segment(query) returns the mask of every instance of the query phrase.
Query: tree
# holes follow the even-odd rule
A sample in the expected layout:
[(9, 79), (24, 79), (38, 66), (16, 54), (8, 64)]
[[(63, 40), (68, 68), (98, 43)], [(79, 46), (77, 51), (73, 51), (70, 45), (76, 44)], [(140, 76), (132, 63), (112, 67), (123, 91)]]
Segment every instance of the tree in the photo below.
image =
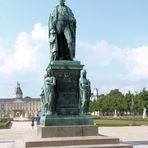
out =
[(134, 103), (134, 112), (137, 114), (142, 114), (144, 106), (148, 111), (148, 92), (144, 87), (143, 89), (140, 93), (136, 93), (135, 95), (130, 92), (130, 91), (124, 95), (118, 90), (120, 89), (115, 89), (110, 91), (109, 93), (105, 95), (101, 95), (100, 99), (97, 101), (95, 101), (90, 103), (90, 110), (93, 111), (100, 111), (105, 115), (113, 115), (113, 114), (115, 110), (122, 115), (126, 112), (131, 112), (131, 109), (132, 99)]
[(90, 101), (89, 108), (90, 113), (91, 112), (98, 111), (97, 102), (98, 101)]
[(125, 104), (125, 111), (128, 112), (131, 110), (131, 102), (134, 97), (134, 95), (130, 93), (132, 92), (128, 91), (130, 92), (126, 93), (124, 98), (126, 103)]
[(111, 90), (109, 94), (108, 95), (109, 99), (110, 97), (110, 104), (111, 108), (110, 106), (112, 112), (115, 112), (113, 111), (118, 110), (116, 111), (121, 113), (119, 114), (123, 114), (123, 113), (125, 110), (125, 105), (126, 103), (124, 99), (124, 95), (118, 90), (120, 89), (113, 89), (115, 90)]

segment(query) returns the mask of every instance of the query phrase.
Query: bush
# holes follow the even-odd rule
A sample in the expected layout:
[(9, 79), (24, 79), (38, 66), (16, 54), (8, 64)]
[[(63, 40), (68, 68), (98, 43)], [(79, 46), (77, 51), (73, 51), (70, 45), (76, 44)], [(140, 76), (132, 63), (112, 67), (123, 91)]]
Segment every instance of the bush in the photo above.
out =
[(9, 127), (9, 126), (11, 122), (9, 119), (2, 119), (0, 122), (0, 129), (10, 128)]

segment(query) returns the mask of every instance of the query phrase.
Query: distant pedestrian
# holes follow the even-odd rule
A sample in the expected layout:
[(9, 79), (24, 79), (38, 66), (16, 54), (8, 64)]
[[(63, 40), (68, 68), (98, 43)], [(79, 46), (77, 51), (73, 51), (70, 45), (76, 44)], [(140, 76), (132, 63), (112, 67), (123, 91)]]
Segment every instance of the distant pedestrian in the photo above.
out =
[(32, 130), (34, 127), (34, 116), (31, 121)]
[(36, 125), (40, 125), (40, 117), (37, 113), (36, 119), (35, 117), (36, 123)]

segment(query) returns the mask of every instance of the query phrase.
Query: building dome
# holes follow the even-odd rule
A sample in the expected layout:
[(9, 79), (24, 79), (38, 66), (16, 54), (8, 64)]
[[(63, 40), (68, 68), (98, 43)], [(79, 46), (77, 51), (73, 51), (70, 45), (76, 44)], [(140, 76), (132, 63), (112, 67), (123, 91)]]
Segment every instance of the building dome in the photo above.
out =
[(14, 91), (13, 96), (15, 98), (23, 98), (23, 94), (21, 89), (20, 84), (21, 83), (17, 82), (17, 86)]

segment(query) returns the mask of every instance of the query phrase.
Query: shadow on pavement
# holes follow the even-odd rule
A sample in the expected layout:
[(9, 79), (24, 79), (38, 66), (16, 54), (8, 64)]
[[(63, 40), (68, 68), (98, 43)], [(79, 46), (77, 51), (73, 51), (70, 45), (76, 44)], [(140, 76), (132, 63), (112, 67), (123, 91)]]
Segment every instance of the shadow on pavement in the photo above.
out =
[(130, 144), (134, 146), (141, 145), (148, 145), (148, 140), (146, 141), (121, 141), (121, 143), (126, 144)]

